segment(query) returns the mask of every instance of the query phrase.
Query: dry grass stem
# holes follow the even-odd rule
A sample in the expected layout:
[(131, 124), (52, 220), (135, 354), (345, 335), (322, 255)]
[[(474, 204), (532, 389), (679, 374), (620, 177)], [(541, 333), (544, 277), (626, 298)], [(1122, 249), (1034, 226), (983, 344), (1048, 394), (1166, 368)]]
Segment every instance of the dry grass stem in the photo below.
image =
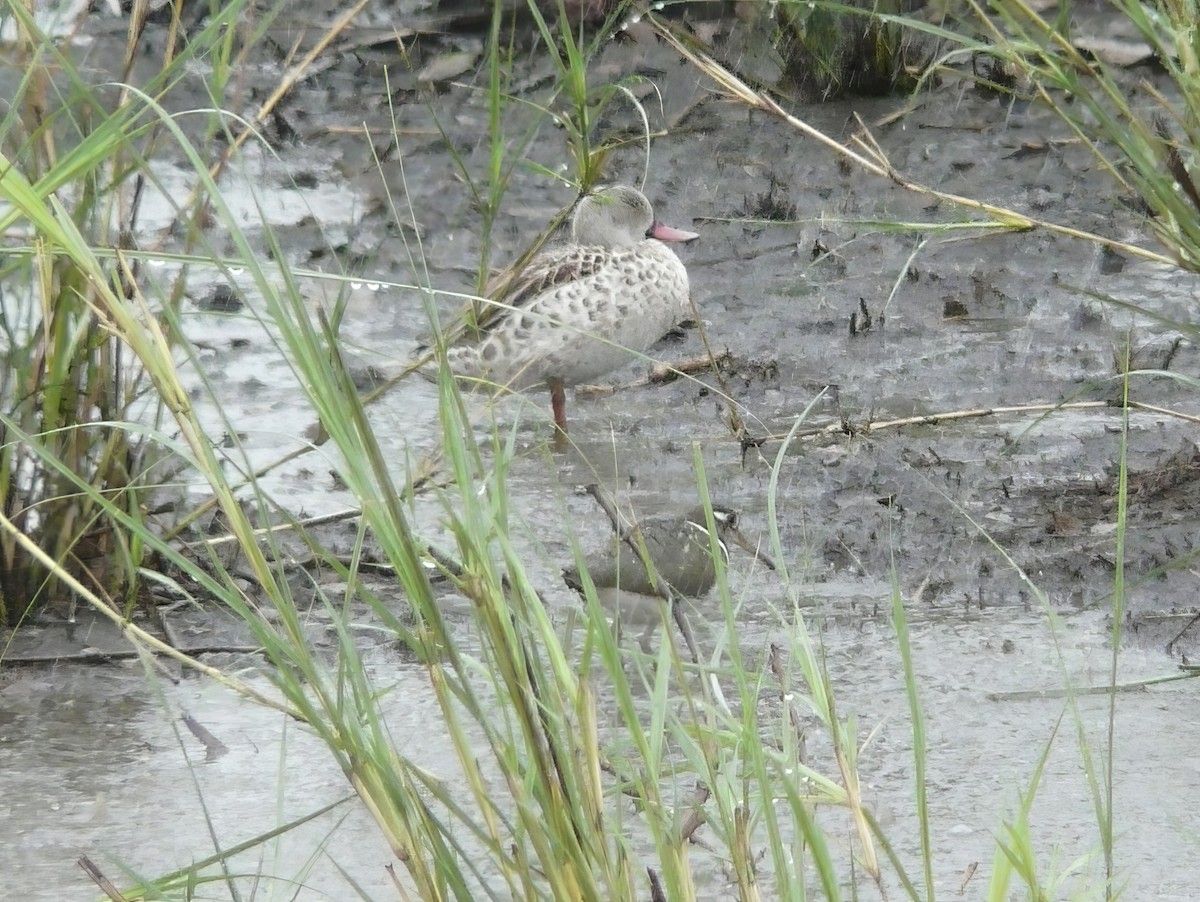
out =
[[(783, 441), (791, 435), (795, 438), (810, 438), (825, 435), (840, 435), (861, 436), (884, 429), (893, 429), (911, 426), (935, 426), (958, 420), (975, 419), (1013, 414), (1046, 413), (1065, 411), (1120, 409), (1123, 405), (1116, 401), (1087, 401), (1075, 402), (1018, 405), (967, 409), (855, 424), (844, 418), (821, 426), (816, 426), (790, 433), (778, 433), (763, 437), (760, 442)], [(1129, 409), (1178, 418), (1190, 422), (1200, 424), (1200, 416), (1141, 402), (1128, 401)]]
[(55, 575), (70, 590), (89, 604), (91, 608), (112, 622), (132, 644), (160, 653), (218, 682), (242, 696), (301, 721), (305, 720), (301, 714), (286, 704), (262, 693), (248, 685), (179, 651), (131, 622), (76, 579), (15, 525), (4, 513), (0, 511), (0, 529), (4, 530), (49, 572)]
[(987, 215), (998, 227), (1020, 231), (1038, 228), (1110, 248), (1152, 261), (1174, 266), (1179, 262), (1176, 258), (1089, 232), (1052, 222), (1026, 216), (1014, 210), (958, 195), (940, 191), (904, 178), (891, 163), (864, 123), (858, 119), (861, 131), (851, 139), (861, 153), (834, 139), (783, 109), (777, 102), (764, 93), (753, 89), (707, 54), (684, 43), (669, 25), (658, 18), (651, 16), (651, 20), (659, 34), (681, 54), (728, 93), (731, 99), (785, 121), (798, 131), (822, 144), (871, 173), (888, 179), (906, 190)]

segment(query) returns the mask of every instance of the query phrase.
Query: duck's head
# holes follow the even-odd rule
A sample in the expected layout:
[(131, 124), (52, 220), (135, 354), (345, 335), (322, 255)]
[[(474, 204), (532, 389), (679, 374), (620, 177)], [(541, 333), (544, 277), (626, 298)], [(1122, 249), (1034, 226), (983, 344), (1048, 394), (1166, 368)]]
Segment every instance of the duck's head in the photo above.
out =
[(675, 229), (655, 220), (651, 204), (641, 192), (629, 186), (616, 186), (602, 189), (583, 198), (575, 210), (572, 220), (572, 233), (575, 243), (587, 246), (600, 246), (614, 248), (635, 246), (648, 238), (669, 242), (687, 242), (699, 237), (697, 233)]

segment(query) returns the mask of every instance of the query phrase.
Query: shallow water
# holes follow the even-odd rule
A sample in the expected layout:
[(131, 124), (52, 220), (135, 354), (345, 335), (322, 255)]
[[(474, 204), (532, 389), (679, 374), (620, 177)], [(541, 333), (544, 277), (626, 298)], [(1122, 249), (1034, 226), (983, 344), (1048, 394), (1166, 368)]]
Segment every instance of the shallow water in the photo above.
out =
[[(81, 899), (87, 884), (74, 862), (83, 852), (116, 877), (115, 861), (150, 874), (184, 866), (215, 851), (205, 819), (226, 848), (349, 795), (347, 782), (319, 741), (281, 716), (240, 701), (210, 682), (191, 677), (149, 693), (139, 664), (98, 667), (71, 666), (9, 675), (0, 710), (0, 765), (7, 776), (0, 806), (11, 829), (1, 852), (13, 898), (45, 898), (47, 889)], [(928, 736), (928, 793), (937, 890), (954, 896), (970, 863), (980, 864), (966, 897), (982, 898), (1002, 821), (1012, 821), (1041, 756), (1050, 747), (1030, 821), (1046, 875), (1064, 869), (1080, 855), (1098, 856), (1099, 840), (1068, 701), (1062, 699), (990, 701), (989, 693), (1105, 685), (1110, 661), (1104, 619), (1094, 614), (1069, 616), (1057, 629), (1062, 664), (1054, 657), (1050, 626), (1041, 615), (998, 610), (967, 618), (944, 615), (913, 626), (913, 648)], [(1178, 683), (1117, 695), (1114, 773), (1119, 873), (1135, 898), (1187, 899), (1192, 891), (1190, 798), (1200, 787), (1192, 739), (1191, 686)], [(865, 614), (857, 623), (828, 623), (821, 633), (826, 661), (842, 715), (858, 718), (865, 797), (914, 877), (919, 866), (919, 840), (914, 818), (911, 737), (901, 663), (890, 628)], [(283, 882), (269, 889), (289, 896), (296, 880), (303, 899), (342, 898), (346, 890), (334, 861), (377, 898), (390, 898), (387, 849), (367, 813), (351, 802), (265, 846), (234, 858), (232, 873), (264, 875)], [(383, 710), (398, 753), (453, 785), (459, 772), (423, 672), (381, 652), (369, 655), (368, 673), (384, 693)], [(1104, 696), (1079, 697), (1080, 719), (1095, 755), (1104, 743), (1108, 701)], [(1131, 681), (1163, 674), (1162, 654), (1129, 648), (1122, 655), (1118, 680)], [(756, 661), (779, 630), (748, 612), (741, 641), (749, 661)], [(827, 736), (811, 722), (805, 728), (809, 760), (818, 770), (835, 769)], [(720, 862), (693, 848), (698, 879), (712, 878), (712, 898), (725, 898)], [(227, 750), (207, 759), (205, 746), (180, 722), (185, 714), (203, 726)], [(850, 836), (852, 828), (835, 814), (825, 814), (833, 838)], [(1065, 885), (1097, 880), (1095, 859)], [(768, 896), (771, 879), (767, 862), (761, 875)], [(225, 898), (219, 887), (209, 886), (207, 898)]]

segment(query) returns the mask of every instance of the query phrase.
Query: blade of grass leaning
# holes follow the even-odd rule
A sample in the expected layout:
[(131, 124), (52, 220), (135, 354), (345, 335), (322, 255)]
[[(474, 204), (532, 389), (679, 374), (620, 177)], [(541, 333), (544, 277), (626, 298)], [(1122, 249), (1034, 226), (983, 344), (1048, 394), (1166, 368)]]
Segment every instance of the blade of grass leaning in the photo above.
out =
[(931, 902), (936, 898), (933, 872), (933, 850), (931, 842), (926, 778), (927, 748), (924, 717), (920, 702), (906, 615), (894, 556), (891, 569), (892, 622), (903, 665), (905, 690), (912, 724), (915, 804), (920, 835), (924, 882), (924, 898)]
[(1043, 747), (1027, 787), (1018, 793), (1018, 807), (1015, 820), (1001, 824), (1001, 834), (996, 837), (996, 851), (993, 862), (992, 875), (987, 892), (988, 902), (1006, 902), (1010, 897), (1010, 888), (1014, 874), (1018, 875), (1034, 899), (1045, 898), (1037, 872), (1037, 864), (1029, 821), (1031, 810), (1039, 788), (1049, 754), (1061, 724), (1061, 715)]
[[(236, 502), (229, 496), (209, 447), (194, 422), (184, 394), (174, 382), (174, 371), (159, 367), (155, 374), (159, 390), (174, 389), (164, 392), (193, 452), (202, 458), (203, 467), (218, 494), (226, 492), (224, 507), (246, 555), (254, 566), (260, 582), (274, 599), (287, 599), (275, 584), (271, 570), (258, 548)], [(140, 357), (152, 368), (155, 361), (170, 360), (168, 344), (160, 333), (154, 331), (155, 319), (150, 315), (139, 321), (111, 294), (104, 298), (106, 304), (98, 308), (107, 321), (119, 328), (124, 338), (136, 348)], [(322, 682), (304, 648), (303, 637), (291, 606), (282, 605), (283, 624), (291, 639), (286, 646), (272, 644), (267, 647), (272, 659), (285, 666), (300, 663), (310, 685)], [(55, 217), (46, 215), (34, 199), (19, 193), (23, 186), (16, 179), (6, 178), (4, 186), (19, 202), (24, 200), (24, 211), (44, 228), (55, 225)], [(96, 269), (95, 259), (88, 254), (86, 244), (78, 233), (71, 230), (59, 230), (58, 241), (86, 266)], [(307, 718), (320, 728), (321, 721), (315, 708), (308, 702), (307, 691), (300, 682), (289, 683), (286, 679), (281, 688), (308, 711)], [(410, 849), (405, 843), (395, 841), (395, 822), (391, 821), (394, 847), (402, 857), (408, 857)], [(327, 701), (323, 706), (327, 713), (337, 709)], [(102, 277), (96, 280), (102, 287), (105, 283)], [(247, 254), (247, 261), (253, 261), (253, 254)]]

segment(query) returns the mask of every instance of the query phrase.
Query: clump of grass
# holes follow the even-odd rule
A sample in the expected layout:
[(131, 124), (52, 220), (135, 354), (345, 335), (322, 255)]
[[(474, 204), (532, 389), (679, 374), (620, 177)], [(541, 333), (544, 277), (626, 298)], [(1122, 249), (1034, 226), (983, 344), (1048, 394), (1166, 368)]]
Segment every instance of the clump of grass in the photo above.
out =
[[(136, 571), (144, 562), (142, 546), (60, 473), (42, 464), (43, 451), (103, 489), (115, 504), (134, 514), (141, 512), (151, 457), (142, 438), (119, 425), (142, 397), (144, 385), (129, 373), (128, 353), (95, 321), (81, 293), (88, 291), (82, 273), (69, 261), (34, 257), (8, 267), (5, 303), (20, 314), (5, 321), (6, 366), (0, 389), (6, 409), (0, 415), (0, 488), (5, 514), (69, 571), (126, 611), (136, 598)], [(15, 625), (55, 601), (62, 605), (70, 596), (56, 579), (47, 579), (44, 569), (7, 537), (0, 540), (0, 625)], [(46, 307), (15, 285), (50, 287)]]
[[(280, 708), (320, 736), (407, 871), (407, 884), (420, 898), (471, 897), (479, 887), (521, 898), (633, 898), (651, 885), (676, 898), (695, 898), (684, 823), (694, 806), (678, 804), (679, 786), (698, 776), (715, 801), (708, 820), (736, 867), (743, 893), (754, 894), (758, 818), (793, 781), (793, 774), (767, 754), (755, 705), (756, 681), (736, 657), (741, 715), (715, 695), (689, 688), (694, 664), (684, 662), (674, 642), (665, 642), (654, 667), (626, 677), (624, 655), (594, 599), (589, 602), (583, 641), (565, 648), (512, 540), (521, 524), (507, 497), (506, 472), (515, 452), (515, 433), (494, 435), (490, 447), (476, 447), (453, 381), (444, 372), (440, 383), (443, 450), (452, 481), (442, 498), (461, 564), (451, 576), (472, 604), (479, 643), (470, 646), (445, 622), (423, 561), (424, 547), (408, 522), (399, 488), (341, 357), (338, 338), (329, 321), (315, 322), (269, 231), (267, 237), (283, 288), (272, 280), (176, 124), (166, 117), (162, 125), (188, 154), (213, 214), (226, 230), (298, 372), (299, 381), (338, 454), (338, 476), (362, 503), (363, 519), (393, 566), (416, 621), (410, 629), (357, 579), (360, 555), (341, 562), (308, 537), (324, 563), (346, 576), (348, 597), (363, 597), (426, 666), (464, 778), (451, 787), (398, 753), (391, 742), (379, 695), (355, 645), (347, 605), (317, 591), (339, 639), (333, 662), (315, 654), (281, 567), (284, 557), (270, 533), (262, 536), (235, 498), (181, 388), (167, 333), (183, 336), (176, 310), (134, 284), (128, 301), (103, 276), (104, 262), (76, 230), (57, 229), (49, 205), (15, 174), (6, 181), (7, 198), (97, 287), (87, 309), (135, 354), (168, 407), (194, 468), (213, 490), (254, 581), (253, 600), (217, 559), (197, 561), (180, 552), (40, 444), (41, 463), (60, 468), (71, 489), (138, 538), (202, 591), (242, 617), (269, 661), (276, 697), (269, 700), (223, 673), (176, 656), (256, 701)], [(154, 892), (188, 892), (198, 883), (221, 878), (234, 891), (234, 877), (208, 874), (228, 861), (223, 854), (154, 882)], [(799, 811), (845, 799), (835, 785), (811, 771), (821, 790), (794, 797)], [(39, 564), (104, 612), (108, 605), (55, 561), (40, 554)], [(779, 833), (772, 843), (781, 874), (794, 859), (789, 838)], [(32, 554), (37, 545), (11, 519), (2, 518), (4, 530)], [(724, 679), (736, 673), (718, 656), (705, 666)], [(260, 487), (251, 485), (261, 510), (280, 512)], [(165, 652), (151, 638), (124, 624), (130, 639)], [(728, 618), (734, 613), (723, 570), (720, 579)], [(747, 785), (739, 776), (752, 761), (755, 775)], [(120, 272), (132, 275), (125, 255), (119, 255)], [(828, 861), (821, 868), (835, 887)], [(165, 586), (181, 585), (162, 573)]]
[(784, 0), (774, 5), (773, 43), (780, 56), (785, 77), (806, 99), (829, 100), (848, 94), (874, 96), (911, 90), (917, 82), (912, 67), (918, 64), (916, 45), (896, 17), (910, 11), (912, 4), (901, 0), (852, 0), (848, 3), (811, 2), (807, 0)]
[[(137, 571), (145, 561), (144, 543), (117, 524), (94, 499), (78, 491), (62, 470), (45, 465), (47, 456), (100, 489), (113, 505), (140, 520), (153, 456), (142, 436), (120, 425), (147, 402), (146, 385), (128, 353), (95, 311), (99, 291), (124, 292), (128, 286), (117, 269), (91, 270), (61, 249), (53, 234), (26, 227), (23, 241), (6, 249), (3, 283), (2, 351), (5, 364), (0, 387), (0, 505), (6, 516), (72, 575), (127, 612), (137, 598)], [(44, 197), (56, 190), (62, 200), (53, 214), (94, 247), (123, 247), (137, 219), (137, 176), (122, 145), (121, 128), (133, 126), (128, 111), (108, 112), (105, 98), (88, 86), (38, 29), (19, 3), (6, 10), (21, 25), (14, 51), (24, 59), (24, 71), (0, 127), (0, 146), (5, 172), (0, 191), (9, 201), (25, 187)], [(15, 625), (54, 602), (68, 608), (71, 594), (8, 534), (0, 538), (0, 625)], [(10, 235), (21, 214), (19, 206), (6, 210), (3, 230)]]
[[(145, 509), (161, 461), (174, 455), (148, 437), (147, 428), (161, 419), (162, 388), (113, 324), (124, 316), (174, 315), (181, 300), (186, 266), (154, 311), (140, 306), (143, 257), (135, 246), (141, 202), (153, 173), (147, 163), (164, 131), (157, 103), (183, 79), (198, 58), (206, 58), (212, 96), (223, 97), (243, 54), (260, 37), (278, 9), (239, 31), (243, 2), (215, 4), (205, 22), (182, 41), (179, 5), (174, 8), (160, 67), (139, 91), (131, 86), (98, 88), (80, 73), (75, 61), (38, 27), (26, 4), (5, 0), (0, 13), (15, 23), (24, 72), (0, 125), (4, 173), (0, 194), (9, 204), (2, 215), (6, 235), (25, 218), (25, 239), (6, 248), (3, 331), (4, 374), (0, 380), (0, 510), (69, 572), (128, 614), (140, 594), (139, 570), (150, 561), (144, 539), (123, 525), (67, 477), (80, 478), (144, 527)], [(70, 605), (71, 594), (10, 536), (0, 537), (0, 625), (16, 623), (52, 601)], [(144, 49), (141, 40), (151, 9), (135, 4), (120, 78), (127, 84)], [(193, 223), (186, 231), (186, 247), (202, 245), (206, 198), (194, 193), (191, 209), (178, 212)], [(224, 115), (207, 116), (206, 153), (214, 153), (221, 134), (238, 148), (246, 135), (229, 136)], [(163, 333), (157, 338), (166, 354), (173, 338)], [(249, 38), (238, 50), (237, 36)]]

